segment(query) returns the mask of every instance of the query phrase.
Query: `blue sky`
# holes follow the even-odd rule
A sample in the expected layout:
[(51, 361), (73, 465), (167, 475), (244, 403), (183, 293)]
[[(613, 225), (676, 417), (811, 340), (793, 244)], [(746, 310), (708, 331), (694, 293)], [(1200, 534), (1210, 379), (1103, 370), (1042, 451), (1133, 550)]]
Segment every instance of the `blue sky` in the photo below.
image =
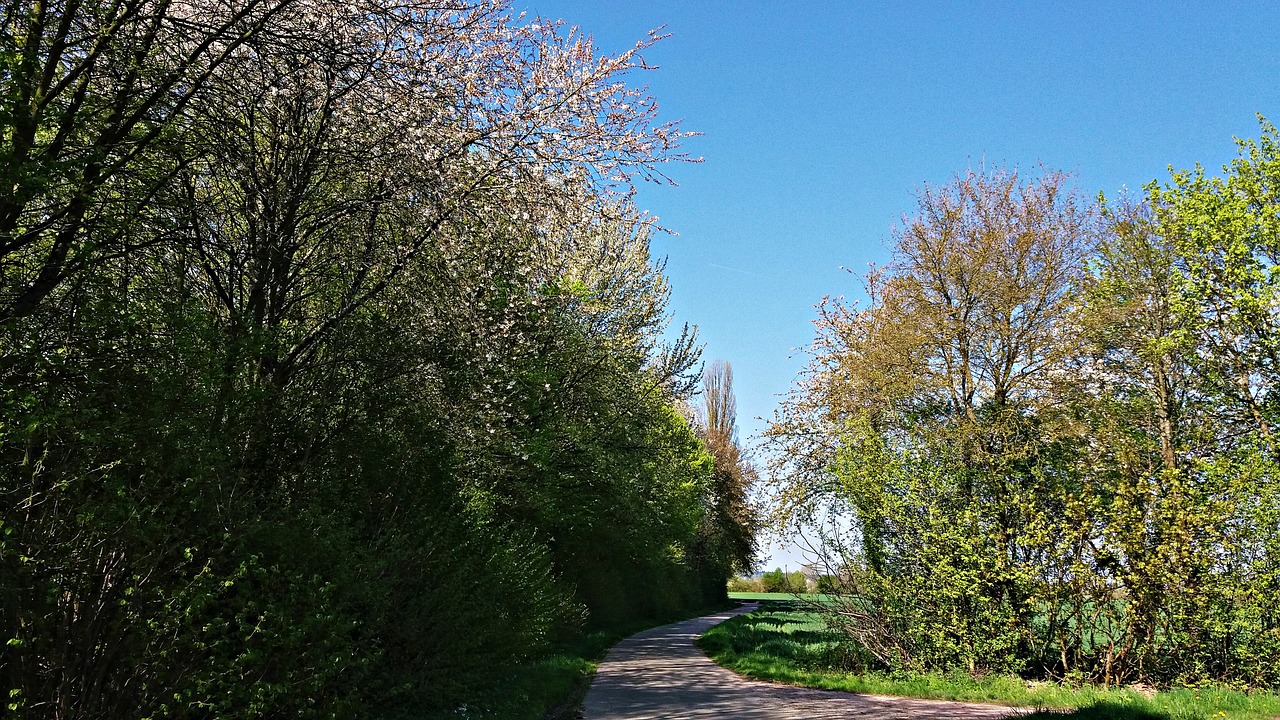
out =
[[(1280, 10), (1266, 3), (916, 2), (783, 2), (667, 0), (515, 0), (513, 8), (579, 25), (606, 52), (622, 51), (659, 25), (672, 35), (644, 55), (659, 70), (631, 75), (630, 83), (649, 85), (665, 119), (681, 119), (686, 129), (705, 133), (685, 145), (705, 162), (668, 168), (680, 187), (642, 186), (637, 201), (680, 235), (656, 240), (656, 252), (667, 255), (675, 318), (698, 324), (707, 359), (723, 358), (733, 363), (742, 435), (756, 435), (803, 364), (799, 349), (812, 339), (813, 306), (826, 295), (861, 296), (859, 277), (870, 263), (886, 262), (893, 229), (914, 206), (914, 194), (924, 183), (942, 183), (967, 167), (1005, 165), (1033, 171), (1040, 166), (1074, 172), (1077, 188), (1089, 197), (1168, 178), (1168, 166), (1217, 168), (1234, 156), (1233, 136), (1257, 137), (1257, 112), (1280, 123)], [(796, 564), (792, 554), (782, 551), (773, 559)]]

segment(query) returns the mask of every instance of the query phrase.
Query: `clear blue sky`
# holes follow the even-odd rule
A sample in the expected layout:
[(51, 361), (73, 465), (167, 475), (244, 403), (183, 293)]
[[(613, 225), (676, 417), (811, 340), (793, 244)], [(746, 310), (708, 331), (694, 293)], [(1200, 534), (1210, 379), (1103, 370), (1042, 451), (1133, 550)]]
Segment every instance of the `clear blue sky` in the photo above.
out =
[[(606, 52), (622, 51), (659, 25), (672, 35), (644, 55), (658, 70), (630, 76), (631, 84), (648, 84), (666, 119), (682, 119), (686, 129), (706, 133), (685, 144), (704, 164), (669, 167), (679, 188), (644, 186), (637, 200), (680, 236), (659, 238), (655, 249), (667, 255), (676, 321), (698, 324), (708, 360), (721, 357), (733, 363), (743, 437), (757, 434), (802, 365), (799, 349), (812, 339), (813, 306), (825, 295), (861, 296), (859, 276), (869, 263), (886, 261), (892, 230), (914, 206), (914, 193), (924, 182), (943, 182), (971, 165), (1046, 166), (1075, 173), (1077, 187), (1089, 196), (1168, 178), (1167, 166), (1217, 168), (1234, 156), (1233, 136), (1257, 137), (1257, 112), (1280, 123), (1280, 9), (1269, 3), (1009, 2), (807, 2), (629, 0), (514, 0), (515, 9), (579, 25)], [(771, 563), (797, 564), (793, 554), (783, 551)]]

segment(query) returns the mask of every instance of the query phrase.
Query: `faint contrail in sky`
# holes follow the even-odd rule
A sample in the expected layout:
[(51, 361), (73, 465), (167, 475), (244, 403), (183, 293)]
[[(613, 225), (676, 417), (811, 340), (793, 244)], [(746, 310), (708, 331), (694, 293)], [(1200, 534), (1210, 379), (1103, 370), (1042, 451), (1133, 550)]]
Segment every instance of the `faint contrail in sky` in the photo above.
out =
[(738, 268), (730, 267), (714, 263), (708, 263), (710, 266), (721, 269), (732, 271), (759, 278), (766, 279), (765, 276), (749, 271)]

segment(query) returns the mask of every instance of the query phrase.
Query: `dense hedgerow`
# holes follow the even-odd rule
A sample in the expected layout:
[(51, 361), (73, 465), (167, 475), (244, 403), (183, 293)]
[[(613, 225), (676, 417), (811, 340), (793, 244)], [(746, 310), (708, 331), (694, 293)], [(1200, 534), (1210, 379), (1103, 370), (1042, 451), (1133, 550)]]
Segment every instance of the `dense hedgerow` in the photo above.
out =
[(312, 0), (84, 3), (18, 1), (5, 12), (0, 40), (0, 261), (0, 694), (8, 717), (408, 717), (473, 708), (520, 665), (541, 659), (582, 629), (701, 602), (710, 566), (690, 559), (708, 551), (703, 519), (714, 515), (713, 457), (683, 412), (696, 379), (698, 349), (689, 331), (666, 342), (668, 282), (649, 252), (650, 223), (628, 203), (634, 179), (660, 179), (662, 162), (684, 159), (677, 127), (658, 123), (653, 99), (619, 81), (656, 37), (617, 57), (600, 57), (587, 38), (556, 23), (522, 21), (497, 0), (428, 8), (415, 3)]
[(814, 524), (841, 598), (817, 609), (887, 669), (960, 671), (1114, 683), (1220, 683), (1246, 688), (1280, 687), (1280, 617), (1274, 600), (1280, 579), (1280, 448), (1275, 439), (1280, 381), (1274, 362), (1280, 319), (1278, 220), (1280, 164), (1275, 129), (1264, 122), (1262, 140), (1241, 142), (1241, 155), (1218, 180), (1196, 172), (1175, 174), (1168, 186), (1151, 185), (1140, 202), (1087, 204), (1054, 172), (1030, 179), (1005, 170), (972, 172), (921, 193), (918, 213), (897, 233), (893, 263), (867, 276), (868, 306), (824, 305), (814, 362), (773, 426), (780, 522)]

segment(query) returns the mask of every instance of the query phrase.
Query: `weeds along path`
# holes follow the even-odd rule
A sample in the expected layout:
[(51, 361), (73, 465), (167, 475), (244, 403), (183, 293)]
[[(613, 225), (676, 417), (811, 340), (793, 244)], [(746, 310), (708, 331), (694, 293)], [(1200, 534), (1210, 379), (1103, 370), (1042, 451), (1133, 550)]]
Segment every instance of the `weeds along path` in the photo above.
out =
[(1008, 717), (1021, 711), (1010, 707), (877, 696), (792, 687), (743, 678), (708, 659), (695, 645), (696, 638), (707, 629), (731, 617), (757, 608), (751, 603), (736, 610), (680, 622), (644, 631), (617, 644), (601, 663), (584, 702), (584, 720), (618, 720), (706, 718), (729, 720), (822, 720), (839, 718), (898, 719), (980, 719)]

